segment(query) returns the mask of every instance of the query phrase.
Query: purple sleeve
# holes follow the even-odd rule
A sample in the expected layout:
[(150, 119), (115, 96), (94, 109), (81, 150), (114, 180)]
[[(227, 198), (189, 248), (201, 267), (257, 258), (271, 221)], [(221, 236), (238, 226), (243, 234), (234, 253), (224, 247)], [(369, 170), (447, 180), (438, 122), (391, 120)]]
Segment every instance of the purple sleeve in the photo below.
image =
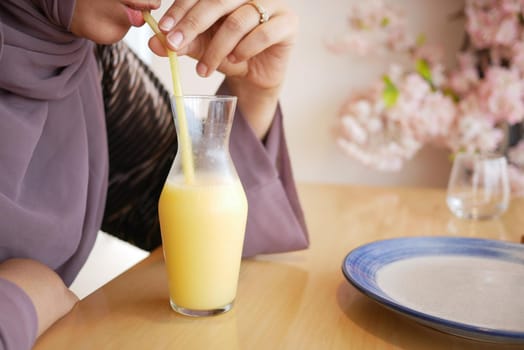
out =
[[(243, 256), (246, 257), (258, 254), (284, 252), (308, 248), (309, 240), (304, 218), (296, 190), (283, 129), (282, 113), (279, 105), (270, 129), (266, 137), (265, 144), (258, 139), (238, 109), (236, 113), (231, 133), (230, 146), (230, 152), (248, 199), (248, 216)], [(227, 89), (223, 84), (218, 93), (227, 94)]]
[(20, 350), (31, 349), (36, 337), (38, 324), (36, 311), (30, 299), (24, 291), (16, 285), (4, 279), (0, 279), (0, 350)]

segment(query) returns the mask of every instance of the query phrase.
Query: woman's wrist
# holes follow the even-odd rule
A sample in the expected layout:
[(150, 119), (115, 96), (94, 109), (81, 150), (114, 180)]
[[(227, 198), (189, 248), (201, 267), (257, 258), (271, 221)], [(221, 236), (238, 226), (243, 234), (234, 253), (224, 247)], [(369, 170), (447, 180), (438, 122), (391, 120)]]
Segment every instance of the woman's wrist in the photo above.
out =
[(237, 106), (256, 135), (259, 139), (263, 139), (267, 133), (272, 123), (278, 103), (280, 90), (280, 87), (262, 88), (255, 86), (249, 86), (243, 79), (237, 78), (227, 77), (226, 81), (233, 95), (238, 96)]
[(11, 259), (0, 263), (0, 278), (4, 278), (22, 289), (31, 300), (35, 308), (38, 320), (38, 336), (48, 328), (56, 321), (70, 311), (78, 299), (64, 284), (56, 272), (40, 262), (28, 259)]

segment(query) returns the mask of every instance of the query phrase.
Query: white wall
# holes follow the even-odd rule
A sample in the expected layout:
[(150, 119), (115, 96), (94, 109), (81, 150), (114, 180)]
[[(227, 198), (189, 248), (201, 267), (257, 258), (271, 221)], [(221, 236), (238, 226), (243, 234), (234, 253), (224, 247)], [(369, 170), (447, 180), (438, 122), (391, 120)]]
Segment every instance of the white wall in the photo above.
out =
[[(351, 91), (366, 86), (382, 75), (387, 65), (387, 57), (383, 59), (357, 58), (349, 55), (337, 56), (325, 49), (323, 41), (328, 34), (342, 28), (350, 4), (359, 0), (329, 0), (324, 2), (308, 0), (287, 0), (301, 18), (301, 29), (291, 62), (282, 96), (282, 104), (285, 114), (285, 126), (295, 174), (298, 181), (368, 184), (445, 186), (450, 166), (447, 153), (443, 150), (425, 149), (401, 171), (396, 173), (382, 173), (371, 170), (344, 155), (336, 146), (331, 132), (340, 104)], [(390, 0), (403, 8), (415, 33), (424, 32), (429, 42), (441, 42), (445, 45), (448, 62), (453, 62), (454, 55), (460, 46), (463, 34), (463, 21), (449, 19), (463, 6), (463, 0)], [(194, 71), (194, 61), (187, 59), (181, 59), (183, 89), (185, 93), (213, 93), (222, 78), (218, 73), (207, 79), (199, 78)], [(153, 67), (170, 89), (170, 75), (166, 59), (154, 57)], [(171, 2), (164, 0), (164, 8)]]

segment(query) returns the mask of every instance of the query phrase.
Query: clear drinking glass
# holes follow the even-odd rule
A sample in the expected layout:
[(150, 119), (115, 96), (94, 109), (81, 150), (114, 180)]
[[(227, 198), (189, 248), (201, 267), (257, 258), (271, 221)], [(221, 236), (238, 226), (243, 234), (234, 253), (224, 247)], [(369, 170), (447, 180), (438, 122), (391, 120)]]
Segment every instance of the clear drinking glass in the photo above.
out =
[[(247, 200), (229, 153), (229, 139), (236, 103), (236, 97), (228, 96), (185, 96), (172, 98), (172, 102), (178, 139), (178, 150), (159, 200), (159, 215), (165, 261), (166, 265), (171, 306), (177, 312), (191, 316), (209, 316), (228, 311), (232, 306), (236, 295), (243, 243), (247, 217)], [(180, 105), (184, 107), (190, 141), (184, 145), (177, 114), (181, 110)], [(192, 174), (188, 176), (182, 153), (190, 151)]]
[(490, 219), (498, 216), (505, 212), (509, 206), (510, 194), (507, 164), (506, 157), (494, 154), (478, 154), (460, 153), (455, 156), (449, 180), (447, 192), (447, 204), (452, 213), (461, 218), (476, 219)]

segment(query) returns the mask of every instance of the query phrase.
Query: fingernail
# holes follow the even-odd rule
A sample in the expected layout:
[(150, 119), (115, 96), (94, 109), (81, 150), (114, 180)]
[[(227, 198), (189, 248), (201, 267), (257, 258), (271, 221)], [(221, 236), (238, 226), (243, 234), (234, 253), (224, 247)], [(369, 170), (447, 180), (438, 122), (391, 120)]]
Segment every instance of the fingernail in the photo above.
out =
[(171, 17), (168, 16), (163, 18), (162, 19), (159, 24), (160, 29), (164, 31), (168, 31), (172, 29), (174, 27), (175, 23), (174, 19)]
[(232, 63), (237, 63), (238, 61), (238, 59), (233, 54), (229, 54), (231, 55), (228, 55), (228, 60)]
[(167, 38), (168, 42), (176, 49), (178, 49), (181, 44), (183, 40), (183, 36), (181, 32), (178, 31), (167, 34)]
[(207, 76), (208, 68), (206, 65), (200, 62), (197, 65), (196, 69), (198, 74), (203, 77), (205, 77)]

